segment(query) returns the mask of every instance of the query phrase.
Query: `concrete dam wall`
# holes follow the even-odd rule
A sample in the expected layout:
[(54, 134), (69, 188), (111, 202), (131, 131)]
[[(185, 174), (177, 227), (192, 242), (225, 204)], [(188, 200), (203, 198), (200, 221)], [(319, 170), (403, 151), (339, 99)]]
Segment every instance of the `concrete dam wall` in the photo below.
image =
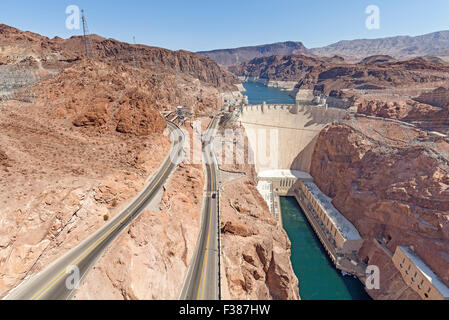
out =
[(346, 110), (314, 106), (298, 105), (248, 105), (243, 108), (240, 117), (240, 121), (247, 133), (250, 146), (254, 154), (254, 161), (257, 172), (275, 169), (289, 169), (310, 172), (311, 160), (317, 139), (320, 132), (327, 124), (343, 119), (349, 112)]

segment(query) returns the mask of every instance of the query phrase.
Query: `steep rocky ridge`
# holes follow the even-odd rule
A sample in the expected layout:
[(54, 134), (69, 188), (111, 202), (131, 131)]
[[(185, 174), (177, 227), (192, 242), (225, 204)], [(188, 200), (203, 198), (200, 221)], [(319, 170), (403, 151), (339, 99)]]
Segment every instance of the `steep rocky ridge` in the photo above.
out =
[(414, 37), (406, 36), (401, 36), (373, 39), (367, 39), (347, 40), (338, 42), (325, 47), (310, 49), (310, 52), (319, 56), (332, 56), (336, 54), (342, 56), (350, 57), (354, 59), (360, 59), (368, 56), (377, 55), (388, 55), (402, 59), (408, 59), (420, 56), (440, 56), (449, 57), (449, 31), (441, 31)]
[[(240, 82), (232, 74), (222, 69), (212, 60), (197, 54), (185, 51), (173, 51), (161, 48), (128, 44), (112, 39), (106, 39), (96, 35), (91, 35), (92, 53), (94, 59), (115, 63), (119, 62), (145, 69), (150, 68), (175, 74), (179, 73), (190, 76), (224, 91), (228, 90), (232, 91), (236, 89), (234, 85)], [(27, 59), (37, 64), (42, 68), (49, 70), (57, 70), (66, 65), (85, 58), (85, 50), (83, 38), (79, 36), (74, 36), (68, 39), (57, 38), (52, 39), (33, 33), (16, 29), (2, 24), (0, 28), (0, 65), (7, 62), (16, 64)]]
[(327, 95), (333, 90), (350, 89), (364, 90), (375, 89), (382, 89), (415, 86), (424, 86), (430, 84), (438, 84), (448, 80), (449, 65), (416, 59), (404, 61), (399, 61), (383, 56), (377, 56), (366, 59), (359, 63), (347, 63), (337, 59), (332, 60), (301, 55), (288, 55), (286, 56), (276, 56), (257, 58), (241, 65), (230, 68), (232, 72), (241, 77), (252, 77), (250, 78), (284, 81), (297, 81), (297, 88), (306, 89), (314, 89)]
[(301, 54), (315, 57), (328, 58), (336, 55), (342, 57), (351, 62), (357, 62), (367, 57), (372, 56), (386, 55), (391, 56), (397, 59), (407, 60), (420, 57), (418, 58), (431, 62), (441, 62), (449, 60), (449, 31), (441, 31), (418, 36), (400, 36), (372, 39), (365, 39), (345, 40), (323, 47), (307, 49), (301, 42), (292, 42), (292, 41), (232, 49), (224, 49), (198, 52), (201, 54), (210, 57), (222, 65), (227, 66), (239, 65), (255, 58), (274, 55), (282, 55)]
[(225, 66), (231, 66), (240, 64), (251, 60), (255, 58), (275, 55), (304, 54), (308, 52), (308, 51), (301, 42), (286, 41), (288, 42), (283, 42), (271, 44), (237, 48), (233, 49), (223, 49), (208, 51), (202, 51), (197, 53), (215, 60), (219, 64)]
[(397, 246), (412, 246), (419, 255), (448, 286), (449, 274), (447, 267), (449, 263), (449, 176), (448, 156), (449, 145), (446, 140), (417, 129), (386, 121), (360, 118), (356, 120), (328, 126), (321, 132), (314, 152), (311, 173), (320, 189), (333, 199), (333, 203), (338, 210), (356, 226), (365, 241), (360, 253), (361, 258), (370, 264), (379, 266), (381, 273), (381, 290), (370, 290), (370, 295), (377, 299), (415, 299), (420, 298), (412, 290), (408, 289), (388, 255), (375, 244), (375, 239), (385, 242), (386, 247), (394, 253)]

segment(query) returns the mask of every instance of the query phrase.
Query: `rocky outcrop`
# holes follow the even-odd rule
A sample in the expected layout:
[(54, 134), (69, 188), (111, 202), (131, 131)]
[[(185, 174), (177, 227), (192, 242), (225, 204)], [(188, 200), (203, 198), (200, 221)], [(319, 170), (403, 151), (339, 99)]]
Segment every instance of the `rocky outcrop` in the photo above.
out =
[(240, 65), (229, 68), (230, 71), (241, 77), (258, 79), (266, 81), (294, 81), (301, 84), (302, 87), (308, 88), (312, 88), (322, 68), (323, 61), (310, 57), (302, 55), (288, 55), (284, 56), (275, 56), (256, 58)]
[(449, 88), (441, 87), (439, 87), (432, 91), (423, 93), (419, 96), (414, 99), (414, 100), (419, 102), (437, 107), (444, 108), (449, 108)]
[(244, 179), (239, 181), (233, 182), (226, 186), (221, 197), (220, 207), (221, 211), (222, 253), (222, 260), (224, 271), (223, 279), (226, 283), (223, 287), (228, 289), (222, 293), (225, 298), (246, 300), (250, 299), (254, 300), (277, 299), (286, 300), (299, 299), (298, 288), (298, 281), (293, 272), (290, 260), (290, 242), (284, 231), (278, 226), (276, 221), (269, 211), (267, 205), (259, 194), (253, 182)]
[(40, 103), (51, 103), (56, 100), (56, 108), (53, 112), (53, 117), (71, 119), (74, 126), (87, 128), (91, 127), (100, 132), (114, 131), (136, 135), (150, 135), (156, 133), (161, 134), (166, 127), (166, 123), (156, 105), (152, 96), (154, 91), (147, 87), (143, 87), (139, 91), (131, 81), (129, 70), (124, 67), (120, 67), (98, 62), (80, 62), (69, 68), (66, 68), (54, 78), (40, 83), (35, 90), (40, 92), (39, 97)]
[[(445, 134), (449, 134), (449, 107), (442, 107), (445, 103), (444, 96), (445, 92), (444, 89), (435, 89), (438, 93), (442, 92), (443, 94), (424, 93), (420, 97), (413, 100), (405, 98), (387, 99), (382, 100), (377, 98), (355, 98), (353, 105), (358, 113), (368, 115), (401, 120), (410, 123), (427, 130), (439, 132)], [(417, 101), (429, 102), (434, 105), (426, 104)]]
[(136, 89), (133, 89), (125, 93), (125, 94), (118, 103), (119, 107), (116, 117), (117, 119), (117, 124), (116, 131), (124, 133), (133, 133), (139, 135), (146, 135), (152, 132), (161, 132), (167, 126), (163, 118), (155, 109), (151, 104), (151, 101), (144, 93), (140, 92)]
[(417, 253), (448, 286), (449, 274), (447, 267), (449, 262), (449, 164), (447, 155), (449, 145), (446, 140), (416, 129), (412, 129), (392, 122), (359, 118), (358, 122), (348, 121), (343, 124), (327, 126), (320, 134), (314, 152), (311, 173), (320, 189), (333, 199), (333, 203), (338, 210), (355, 225), (365, 242), (359, 254), (366, 263), (379, 266), (381, 273), (381, 290), (370, 290), (370, 295), (377, 299), (397, 299), (418, 298), (405, 284), (387, 254), (375, 244), (375, 239), (380, 240), (393, 253), (397, 246), (407, 246), (412, 245)]

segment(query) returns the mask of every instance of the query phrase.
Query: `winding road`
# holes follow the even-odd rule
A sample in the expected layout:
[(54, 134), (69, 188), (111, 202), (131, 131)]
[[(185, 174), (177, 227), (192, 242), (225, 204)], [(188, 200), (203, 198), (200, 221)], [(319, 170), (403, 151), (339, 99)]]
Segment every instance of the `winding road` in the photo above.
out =
[(217, 185), (217, 163), (213, 151), (213, 139), (218, 124), (219, 118), (215, 117), (211, 122), (203, 137), (203, 157), (207, 174), (207, 187), (203, 201), (203, 209), (201, 227), (196, 249), (186, 277), (180, 298), (182, 300), (216, 300), (220, 299), (219, 259), (219, 232), (218, 228), (219, 218), (218, 212), (219, 200), (219, 195)]
[(95, 263), (101, 256), (109, 244), (139, 215), (158, 193), (172, 172), (176, 169), (177, 165), (181, 160), (184, 154), (183, 148), (185, 137), (181, 130), (171, 122), (167, 122), (171, 133), (172, 147), (169, 155), (143, 191), (131, 204), (128, 208), (119, 214), (107, 224), (84, 241), (53, 263), (47, 268), (39, 273), (24, 281), (16, 288), (9, 293), (5, 298), (7, 300), (63, 300), (70, 299), (75, 293), (77, 289), (76, 283), (81, 283)]

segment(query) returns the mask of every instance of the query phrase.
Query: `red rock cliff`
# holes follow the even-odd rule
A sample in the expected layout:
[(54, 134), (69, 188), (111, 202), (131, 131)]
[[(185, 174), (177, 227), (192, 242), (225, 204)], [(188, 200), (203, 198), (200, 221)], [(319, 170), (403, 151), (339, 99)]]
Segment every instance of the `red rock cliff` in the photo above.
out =
[(374, 244), (374, 239), (385, 240), (387, 248), (393, 252), (400, 245), (412, 245), (423, 260), (449, 285), (449, 196), (449, 166), (447, 154), (449, 147), (448, 141), (430, 136), (424, 132), (384, 121), (360, 119), (358, 123), (349, 121), (343, 124), (327, 126), (320, 134), (313, 156), (311, 173), (320, 189), (333, 199), (334, 206), (356, 226), (365, 241), (360, 253), (361, 258), (370, 264), (379, 266), (381, 270), (381, 289), (368, 292), (376, 299), (414, 299), (419, 297), (412, 290), (408, 289), (387, 255)]

